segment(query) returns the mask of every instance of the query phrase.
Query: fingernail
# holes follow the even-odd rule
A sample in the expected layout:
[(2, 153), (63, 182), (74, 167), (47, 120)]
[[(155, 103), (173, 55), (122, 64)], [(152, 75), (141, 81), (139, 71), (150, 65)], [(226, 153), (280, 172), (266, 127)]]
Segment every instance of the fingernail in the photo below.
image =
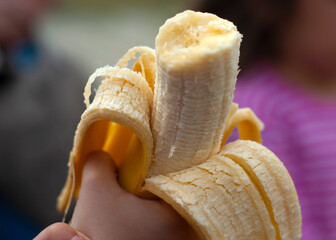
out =
[(70, 239), (73, 240), (88, 240), (80, 236), (77, 235), (72, 238)]

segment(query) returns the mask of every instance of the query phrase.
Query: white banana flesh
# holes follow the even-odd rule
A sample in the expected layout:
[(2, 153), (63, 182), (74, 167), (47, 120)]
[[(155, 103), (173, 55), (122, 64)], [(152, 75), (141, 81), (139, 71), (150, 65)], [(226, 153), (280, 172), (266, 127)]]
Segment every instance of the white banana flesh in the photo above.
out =
[(153, 109), (152, 114), (152, 130), (154, 141), (154, 157), (149, 172), (150, 176), (182, 170), (203, 162), (218, 151), (220, 147), (226, 119), (230, 109), (238, 70), (239, 47), (241, 40), (241, 36), (233, 24), (214, 15), (189, 11), (185, 11), (168, 20), (160, 29), (156, 42), (157, 77), (155, 84)]

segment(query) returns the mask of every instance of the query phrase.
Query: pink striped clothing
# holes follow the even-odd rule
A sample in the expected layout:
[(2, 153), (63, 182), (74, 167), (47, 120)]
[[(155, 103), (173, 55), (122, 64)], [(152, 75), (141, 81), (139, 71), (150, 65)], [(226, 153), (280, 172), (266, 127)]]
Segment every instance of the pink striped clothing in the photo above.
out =
[(238, 103), (240, 107), (250, 107), (265, 124), (265, 129), (262, 134), (264, 145), (273, 151), (284, 163), (293, 179), (298, 192), (303, 218), (303, 240), (336, 240), (336, 101), (328, 101), (320, 100), (288, 84), (279, 73), (266, 64), (259, 64), (239, 80), (236, 88), (234, 101)]

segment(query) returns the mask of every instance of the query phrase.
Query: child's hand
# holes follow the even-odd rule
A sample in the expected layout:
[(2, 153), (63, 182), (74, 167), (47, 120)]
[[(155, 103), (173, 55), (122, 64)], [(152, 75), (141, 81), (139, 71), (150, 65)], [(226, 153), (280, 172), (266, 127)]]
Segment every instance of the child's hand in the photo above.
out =
[(116, 180), (116, 169), (112, 161), (106, 153), (102, 152), (97, 152), (90, 155), (84, 168), (83, 174), (82, 185), (79, 198), (72, 218), (71, 227), (65, 224), (54, 224), (47, 228), (37, 236), (35, 240), (49, 240), (53, 239), (62, 240), (71, 239), (77, 234), (76, 231), (84, 234), (92, 240), (114, 239), (123, 240), (131, 240), (172, 239), (176, 240), (181, 239), (197, 239), (197, 237), (188, 224), (176, 213), (174, 209), (164, 202), (141, 199), (125, 191), (121, 188)]

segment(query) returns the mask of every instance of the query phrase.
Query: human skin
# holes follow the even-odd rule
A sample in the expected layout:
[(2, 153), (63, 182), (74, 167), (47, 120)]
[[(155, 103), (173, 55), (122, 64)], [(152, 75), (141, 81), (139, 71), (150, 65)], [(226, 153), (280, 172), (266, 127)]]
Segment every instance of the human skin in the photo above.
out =
[(95, 152), (89, 156), (85, 165), (83, 172), (82, 185), (72, 219), (70, 226), (63, 223), (57, 223), (48, 227), (37, 236), (34, 240), (50, 240), (54, 239), (61, 240), (71, 239), (77, 235), (84, 236), (92, 240), (142, 240), (171, 239), (180, 240), (197, 239), (197, 237), (191, 228), (173, 208), (161, 200), (147, 200), (139, 198), (127, 192), (120, 187), (116, 179), (117, 177), (116, 169), (112, 161), (106, 153), (102, 152)]

